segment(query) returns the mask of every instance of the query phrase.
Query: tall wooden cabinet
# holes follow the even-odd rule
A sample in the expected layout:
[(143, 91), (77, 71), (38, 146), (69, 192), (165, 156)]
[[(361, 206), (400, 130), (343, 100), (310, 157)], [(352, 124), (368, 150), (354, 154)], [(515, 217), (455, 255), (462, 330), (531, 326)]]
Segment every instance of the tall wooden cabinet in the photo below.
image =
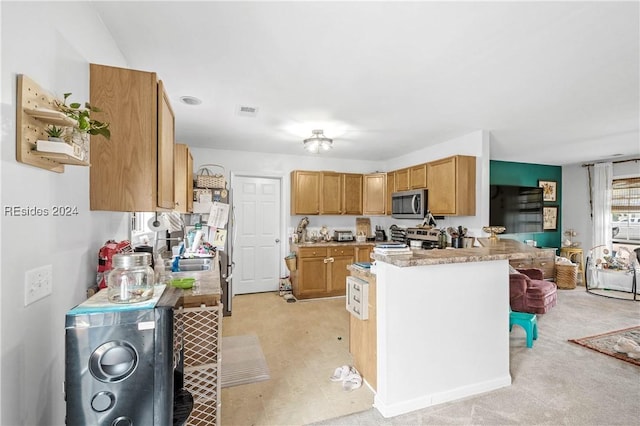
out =
[(386, 188), (386, 173), (376, 173), (372, 174), (365, 174), (363, 177), (363, 203), (362, 214), (367, 215), (384, 215), (386, 212), (386, 197), (387, 193)]
[(429, 209), (433, 215), (439, 215), (454, 216), (458, 215), (471, 216), (475, 215), (476, 207), (476, 157), (458, 155), (427, 163), (428, 201)]
[(182, 213), (189, 213), (193, 211), (193, 158), (189, 148), (186, 144), (175, 144), (175, 210)]
[(90, 197), (90, 210), (127, 211), (160, 211), (173, 209), (175, 200), (174, 155), (175, 132), (174, 114), (163, 86), (154, 73), (100, 65), (90, 64), (90, 104), (101, 109), (102, 113), (95, 113), (96, 119), (110, 123), (111, 139), (91, 138)]

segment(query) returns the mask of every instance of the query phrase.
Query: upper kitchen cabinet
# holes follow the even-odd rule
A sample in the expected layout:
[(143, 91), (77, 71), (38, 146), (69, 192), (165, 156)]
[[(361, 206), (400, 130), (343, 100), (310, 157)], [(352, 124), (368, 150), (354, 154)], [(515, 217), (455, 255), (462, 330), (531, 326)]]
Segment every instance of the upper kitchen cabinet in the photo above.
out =
[(361, 215), (363, 211), (363, 174), (355, 174), (345, 173), (343, 176), (343, 214), (352, 215)]
[(476, 157), (470, 156), (454, 156), (431, 162), (427, 164), (428, 200), (429, 209), (433, 215), (458, 216), (474, 216), (476, 211), (475, 203), (476, 195)]
[(396, 191), (395, 186), (395, 172), (387, 172), (386, 175), (386, 214), (391, 216), (392, 210), (392, 193)]
[(403, 168), (405, 169), (395, 170), (395, 191), (402, 191), (410, 189), (410, 168)]
[(342, 199), (343, 189), (343, 174), (335, 172), (325, 172), (320, 173), (321, 177), (320, 192), (321, 192), (320, 201), (320, 214), (331, 215), (339, 215), (343, 213)]
[(186, 144), (175, 144), (175, 210), (181, 213), (189, 213), (193, 211), (193, 158), (189, 148)]
[(315, 215), (320, 213), (320, 191), (321, 173), (313, 171), (303, 171), (297, 170), (291, 172), (291, 195), (290, 204), (291, 215)]
[(386, 212), (386, 202), (387, 198), (386, 183), (386, 173), (376, 173), (372, 174), (365, 174), (363, 177), (363, 215), (384, 215)]
[(409, 185), (410, 189), (422, 189), (427, 188), (427, 163), (422, 164), (410, 167), (409, 172)]
[(100, 65), (90, 64), (90, 104), (99, 105), (102, 112), (95, 114), (99, 120), (110, 123), (111, 140), (91, 137), (90, 197), (90, 210), (127, 211), (164, 211), (174, 209), (175, 195), (174, 160), (175, 130), (174, 114), (163, 86), (154, 73)]

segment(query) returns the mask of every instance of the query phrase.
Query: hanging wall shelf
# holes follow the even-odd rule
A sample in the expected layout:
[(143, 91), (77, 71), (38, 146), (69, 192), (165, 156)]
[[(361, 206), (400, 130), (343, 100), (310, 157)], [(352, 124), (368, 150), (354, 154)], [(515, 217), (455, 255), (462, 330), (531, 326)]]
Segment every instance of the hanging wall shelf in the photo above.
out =
[(59, 111), (55, 110), (54, 98), (28, 77), (24, 75), (18, 75), (17, 90), (16, 133), (16, 158), (18, 162), (60, 173), (64, 173), (64, 164), (89, 166), (88, 144), (79, 151), (79, 147), (70, 145), (63, 142), (54, 142), (60, 146), (52, 145), (47, 139), (46, 129), (48, 125), (53, 125), (73, 128), (77, 126), (77, 122)]

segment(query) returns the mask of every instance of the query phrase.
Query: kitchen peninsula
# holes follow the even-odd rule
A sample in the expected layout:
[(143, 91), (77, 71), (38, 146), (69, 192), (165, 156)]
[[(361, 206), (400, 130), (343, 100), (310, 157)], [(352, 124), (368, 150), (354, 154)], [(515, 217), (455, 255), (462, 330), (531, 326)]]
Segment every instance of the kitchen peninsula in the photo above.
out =
[(483, 247), (463, 249), (429, 250), (412, 250), (412, 254), (390, 256), (372, 254), (376, 261), (377, 369), (377, 386), (374, 405), (384, 417), (390, 417), (434, 405), (509, 386), (511, 382), (509, 367), (509, 260), (534, 258), (548, 256), (548, 252), (511, 240), (504, 239), (492, 243), (487, 239), (479, 239)]

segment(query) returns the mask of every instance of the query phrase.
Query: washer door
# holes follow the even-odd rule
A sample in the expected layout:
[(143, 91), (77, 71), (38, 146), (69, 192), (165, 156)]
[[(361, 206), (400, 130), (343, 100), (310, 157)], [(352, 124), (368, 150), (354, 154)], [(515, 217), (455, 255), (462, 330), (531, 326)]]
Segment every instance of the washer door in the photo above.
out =
[(118, 382), (125, 379), (134, 372), (138, 363), (138, 355), (134, 347), (128, 343), (123, 341), (109, 341), (99, 346), (91, 355), (89, 359), (89, 370), (94, 377), (99, 380), (107, 383)]

